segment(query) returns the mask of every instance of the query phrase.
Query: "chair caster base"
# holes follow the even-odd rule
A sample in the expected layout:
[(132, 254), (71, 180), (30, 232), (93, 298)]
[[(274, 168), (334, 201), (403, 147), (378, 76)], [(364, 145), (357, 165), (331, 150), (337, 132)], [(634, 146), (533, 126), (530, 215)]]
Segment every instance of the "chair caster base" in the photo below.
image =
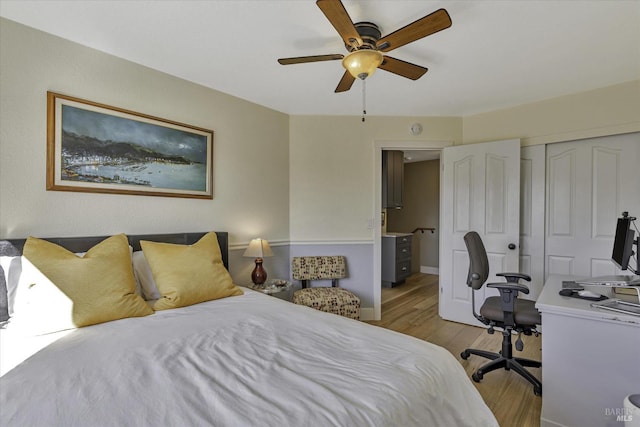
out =
[(517, 357), (511, 357), (510, 351), (507, 358), (503, 355), (505, 352), (496, 353), (475, 349), (466, 349), (460, 353), (460, 357), (465, 360), (471, 355), (476, 355), (490, 359), (490, 362), (483, 365), (474, 371), (471, 376), (472, 380), (477, 383), (482, 381), (484, 375), (498, 369), (503, 369), (507, 371), (514, 371), (532, 384), (534, 389), (534, 393), (537, 397), (542, 395), (542, 383), (530, 373), (525, 367), (530, 367), (541, 368), (541, 362)]

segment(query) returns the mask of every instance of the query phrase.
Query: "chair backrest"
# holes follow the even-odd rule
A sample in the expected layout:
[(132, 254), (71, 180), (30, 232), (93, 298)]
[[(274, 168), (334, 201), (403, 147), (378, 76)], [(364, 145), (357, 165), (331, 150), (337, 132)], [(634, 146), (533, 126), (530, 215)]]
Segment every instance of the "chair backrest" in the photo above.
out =
[(466, 284), (475, 290), (480, 289), (487, 279), (489, 275), (489, 264), (487, 254), (483, 243), (478, 233), (474, 231), (472, 231), (465, 234), (464, 239), (468, 252), (470, 261), (469, 266), (469, 270)]
[(308, 280), (332, 280), (332, 285), (337, 287), (337, 280), (346, 277), (346, 262), (344, 256), (305, 256), (301, 257), (293, 257), (292, 262), (292, 267), (293, 279), (303, 281), (303, 286), (306, 286)]

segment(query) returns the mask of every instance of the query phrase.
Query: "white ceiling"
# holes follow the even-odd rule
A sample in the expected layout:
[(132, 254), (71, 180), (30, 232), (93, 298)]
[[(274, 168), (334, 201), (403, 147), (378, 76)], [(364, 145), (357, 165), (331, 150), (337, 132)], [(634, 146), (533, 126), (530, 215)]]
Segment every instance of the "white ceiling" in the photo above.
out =
[[(640, 78), (640, 1), (610, 0), (474, 1), (342, 0), (353, 22), (366, 20), (378, 23), (384, 35), (440, 8), (446, 8), (452, 19), (452, 27), (390, 52), (391, 56), (428, 67), (430, 72), (415, 82), (381, 70), (367, 80), (366, 94), (368, 115), (437, 116), (465, 116), (611, 85)], [(335, 94), (334, 90), (344, 71), (339, 61), (281, 66), (276, 58), (347, 52), (340, 38), (313, 0), (111, 1), (60, 1), (0, 0), (0, 15), (7, 18), (217, 90), (290, 114), (359, 115), (362, 107), (361, 82), (357, 81), (348, 93)]]

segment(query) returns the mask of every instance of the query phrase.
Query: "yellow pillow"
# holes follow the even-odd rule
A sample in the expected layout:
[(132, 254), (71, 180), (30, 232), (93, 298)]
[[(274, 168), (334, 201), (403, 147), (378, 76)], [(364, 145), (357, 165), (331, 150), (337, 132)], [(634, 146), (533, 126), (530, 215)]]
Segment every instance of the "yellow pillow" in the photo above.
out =
[[(140, 296), (134, 293), (136, 287), (128, 241), (123, 233), (108, 238), (96, 245), (80, 257), (56, 244), (29, 236), (24, 246), (23, 255), (59, 289), (71, 302), (71, 318), (74, 325), (80, 327), (130, 317), (140, 317), (154, 313)], [(44, 288), (50, 285), (39, 282), (29, 284), (32, 295), (46, 295), (47, 292), (36, 292), (38, 287)]]
[(214, 232), (210, 232), (193, 245), (186, 245), (141, 241), (141, 246), (153, 274), (154, 280), (161, 296), (153, 306), (154, 310), (161, 310), (187, 306), (205, 301), (243, 294), (242, 290), (233, 283), (231, 278), (223, 263), (217, 237)]

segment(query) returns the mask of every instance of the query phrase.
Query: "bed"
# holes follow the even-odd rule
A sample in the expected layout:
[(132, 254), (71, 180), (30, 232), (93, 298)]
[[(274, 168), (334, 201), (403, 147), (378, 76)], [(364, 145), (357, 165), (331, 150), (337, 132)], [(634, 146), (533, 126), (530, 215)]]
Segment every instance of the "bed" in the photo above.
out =
[[(0, 331), (4, 373), (0, 379), (0, 424), (22, 426), (259, 426), (497, 426), (496, 420), (456, 359), (445, 349), (421, 340), (354, 320), (296, 305), (242, 287), (242, 294), (94, 325), (25, 338), (7, 328)], [(140, 251), (140, 241), (150, 240), (191, 246), (205, 233), (178, 234), (128, 237), (132, 251)], [(49, 239), (73, 252), (85, 252), (105, 237)], [(0, 255), (6, 260), (21, 255), (24, 240), (0, 241)], [(228, 267), (227, 233), (217, 234), (224, 265)], [(21, 360), (15, 360), (15, 347), (24, 348)], [(8, 281), (3, 278), (5, 295)]]

